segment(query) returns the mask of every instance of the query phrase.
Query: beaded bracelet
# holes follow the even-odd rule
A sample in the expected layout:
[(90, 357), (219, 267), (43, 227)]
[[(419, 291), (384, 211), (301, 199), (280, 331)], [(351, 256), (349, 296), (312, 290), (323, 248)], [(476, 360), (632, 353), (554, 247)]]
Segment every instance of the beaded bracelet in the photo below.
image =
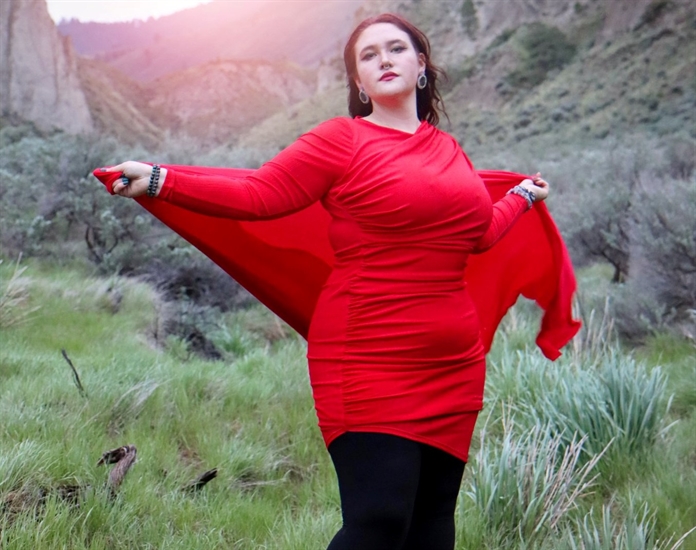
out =
[(156, 196), (157, 191), (159, 183), (160, 171), (160, 166), (155, 164), (152, 168), (152, 172), (150, 178), (147, 190), (147, 196), (153, 198)]
[(518, 185), (509, 190), (506, 194), (515, 194), (522, 197), (526, 200), (528, 209), (530, 209), (535, 201), (536, 200), (536, 196), (533, 191), (527, 189)]

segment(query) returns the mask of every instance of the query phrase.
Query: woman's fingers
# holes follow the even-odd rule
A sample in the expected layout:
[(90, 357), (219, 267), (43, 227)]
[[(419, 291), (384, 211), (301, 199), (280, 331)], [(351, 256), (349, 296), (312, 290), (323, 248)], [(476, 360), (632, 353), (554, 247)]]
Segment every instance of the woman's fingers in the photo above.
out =
[(101, 168), (100, 170), (106, 172), (122, 172), (128, 179), (134, 179), (148, 177), (152, 171), (151, 165), (134, 161), (127, 161), (120, 164), (110, 167)]
[(547, 198), (549, 191), (549, 183), (542, 179), (538, 171), (533, 177), (524, 179), (519, 185), (535, 194), (536, 201), (542, 201)]
[(115, 166), (108, 167), (104, 167), (99, 170), (102, 172), (123, 172), (124, 170), (124, 165), (127, 163), (122, 163)]
[[(125, 197), (124, 193), (127, 189), (131, 181), (126, 178), (122, 178), (118, 180), (113, 184), (113, 189), (114, 193)], [(125, 182), (128, 181), (128, 183)]]

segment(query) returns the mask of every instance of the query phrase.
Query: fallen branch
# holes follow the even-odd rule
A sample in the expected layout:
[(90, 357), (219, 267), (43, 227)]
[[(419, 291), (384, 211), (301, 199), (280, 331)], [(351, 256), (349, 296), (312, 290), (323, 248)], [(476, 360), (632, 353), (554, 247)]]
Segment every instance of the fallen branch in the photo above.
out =
[(111, 490), (113, 495), (120, 486), (129, 470), (136, 460), (137, 450), (134, 445), (127, 445), (122, 447), (105, 452), (97, 463), (97, 467), (104, 464), (116, 464), (109, 474), (107, 485)]
[(62, 349), (61, 351), (64, 358), (69, 365), (73, 373), (73, 377), (76, 385), (80, 393), (84, 398), (88, 397), (86, 392), (82, 384), (78, 373), (72, 362), (68, 356), (66, 350)]
[(218, 472), (217, 468), (215, 468), (205, 472), (199, 476), (191, 483), (182, 489), (186, 491), (193, 492), (197, 491), (201, 489), (210, 481), (216, 477)]

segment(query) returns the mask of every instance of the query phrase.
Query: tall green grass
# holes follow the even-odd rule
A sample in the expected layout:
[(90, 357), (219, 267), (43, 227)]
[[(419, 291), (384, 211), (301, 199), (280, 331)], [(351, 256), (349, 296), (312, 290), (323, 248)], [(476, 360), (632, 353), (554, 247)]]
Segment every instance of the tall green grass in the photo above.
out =
[[(94, 277), (84, 270), (29, 263), (23, 275), (26, 296), (20, 308), (42, 308), (22, 322), (0, 330), (0, 549), (113, 549), (150, 548), (324, 549), (340, 524), (340, 505), (333, 470), (316, 425), (307, 375), (304, 343), (265, 311), (255, 309), (228, 314), (210, 334), (227, 359), (205, 362), (175, 343), (155, 340), (160, 307), (158, 295), (147, 285), (128, 279)], [(696, 408), (686, 383), (693, 368), (689, 346), (674, 337), (657, 337), (641, 350), (628, 354), (613, 341), (603, 346), (578, 345), (554, 364), (526, 346), (533, 341), (537, 316), (527, 304), (520, 304), (503, 324), (490, 358), (486, 403), (465, 476), (457, 514), (458, 550), (620, 548), (671, 549), (696, 522), (694, 457), (696, 453)], [(107, 468), (95, 466), (103, 451), (127, 444), (138, 447), (138, 459), (114, 499), (106, 488)], [(220, 475), (196, 494), (181, 490), (202, 472), (216, 466)], [(60, 350), (65, 348), (79, 373), (85, 392), (79, 391)], [(0, 289), (11, 279), (15, 265), (0, 264)], [(684, 548), (693, 548), (694, 534), (679, 543)]]
[(484, 441), (469, 479), (467, 495), (472, 499), (483, 517), (487, 519), (487, 530), (502, 546), (529, 545), (546, 540), (548, 536), (569, 513), (578, 507), (578, 502), (590, 492), (597, 477), (593, 470), (601, 457), (601, 452), (581, 466), (580, 461), (586, 436), (565, 445), (560, 434), (554, 435), (550, 427), (537, 424), (520, 436), (516, 435), (513, 423), (507, 422), (504, 426), (502, 445), (493, 438), (487, 441), (485, 428), (480, 432)]

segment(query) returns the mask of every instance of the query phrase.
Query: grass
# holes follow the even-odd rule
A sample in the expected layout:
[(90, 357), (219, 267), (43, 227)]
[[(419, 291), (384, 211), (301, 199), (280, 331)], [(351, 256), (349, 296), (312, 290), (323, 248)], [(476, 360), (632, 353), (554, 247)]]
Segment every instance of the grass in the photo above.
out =
[(518, 544), (527, 545), (544, 540), (591, 489), (598, 476), (593, 470), (603, 453), (598, 453), (587, 463), (580, 465), (581, 458), (586, 437), (566, 443), (561, 434), (554, 434), (553, 427), (537, 424), (520, 436), (513, 424), (509, 422), (504, 425), (502, 445), (493, 438), (486, 442), (486, 429), (481, 430), (482, 446), (469, 481), (467, 495), (472, 499), (486, 521), (486, 529), (498, 543), (505, 546)]
[[(25, 295), (19, 312), (42, 307), (23, 322), (0, 330), (0, 549), (220, 548), (301, 550), (324, 549), (340, 524), (339, 500), (332, 468), (316, 425), (307, 375), (304, 343), (260, 308), (229, 314), (213, 337), (226, 354), (227, 361), (204, 361), (169, 342), (162, 348), (152, 340), (159, 310), (157, 296), (149, 286), (127, 279), (94, 277), (81, 268), (28, 263), (22, 276)], [(696, 522), (696, 472), (696, 406), (693, 385), (693, 345), (675, 336), (657, 335), (630, 355), (612, 342), (603, 349), (596, 331), (554, 365), (526, 346), (533, 340), (537, 317), (530, 304), (521, 304), (505, 319), (490, 357), (487, 403), (479, 430), (484, 430), (482, 443), (476, 442), (465, 476), (457, 514), (458, 549), (670, 549)], [(128, 444), (136, 445), (139, 457), (114, 499), (105, 488), (108, 468), (95, 466), (103, 451)], [(606, 435), (584, 427), (581, 407), (605, 402)], [(215, 466), (220, 475), (196, 494), (181, 490), (201, 473)], [(583, 400), (575, 411), (578, 426), (567, 433), (555, 428), (570, 415), (564, 394)], [(11, 261), (0, 264), (0, 288), (6, 288), (17, 268)], [(60, 349), (65, 349), (78, 371), (86, 393), (81, 395)], [(682, 542), (682, 548), (695, 548), (696, 534)]]
[(20, 267), (21, 255), (15, 264), (9, 279), (0, 288), (0, 328), (8, 328), (13, 325), (20, 324), (28, 320), (29, 316), (36, 311), (39, 307), (31, 308), (23, 307), (28, 298), (26, 284), (26, 280), (21, 277), (27, 267)]

